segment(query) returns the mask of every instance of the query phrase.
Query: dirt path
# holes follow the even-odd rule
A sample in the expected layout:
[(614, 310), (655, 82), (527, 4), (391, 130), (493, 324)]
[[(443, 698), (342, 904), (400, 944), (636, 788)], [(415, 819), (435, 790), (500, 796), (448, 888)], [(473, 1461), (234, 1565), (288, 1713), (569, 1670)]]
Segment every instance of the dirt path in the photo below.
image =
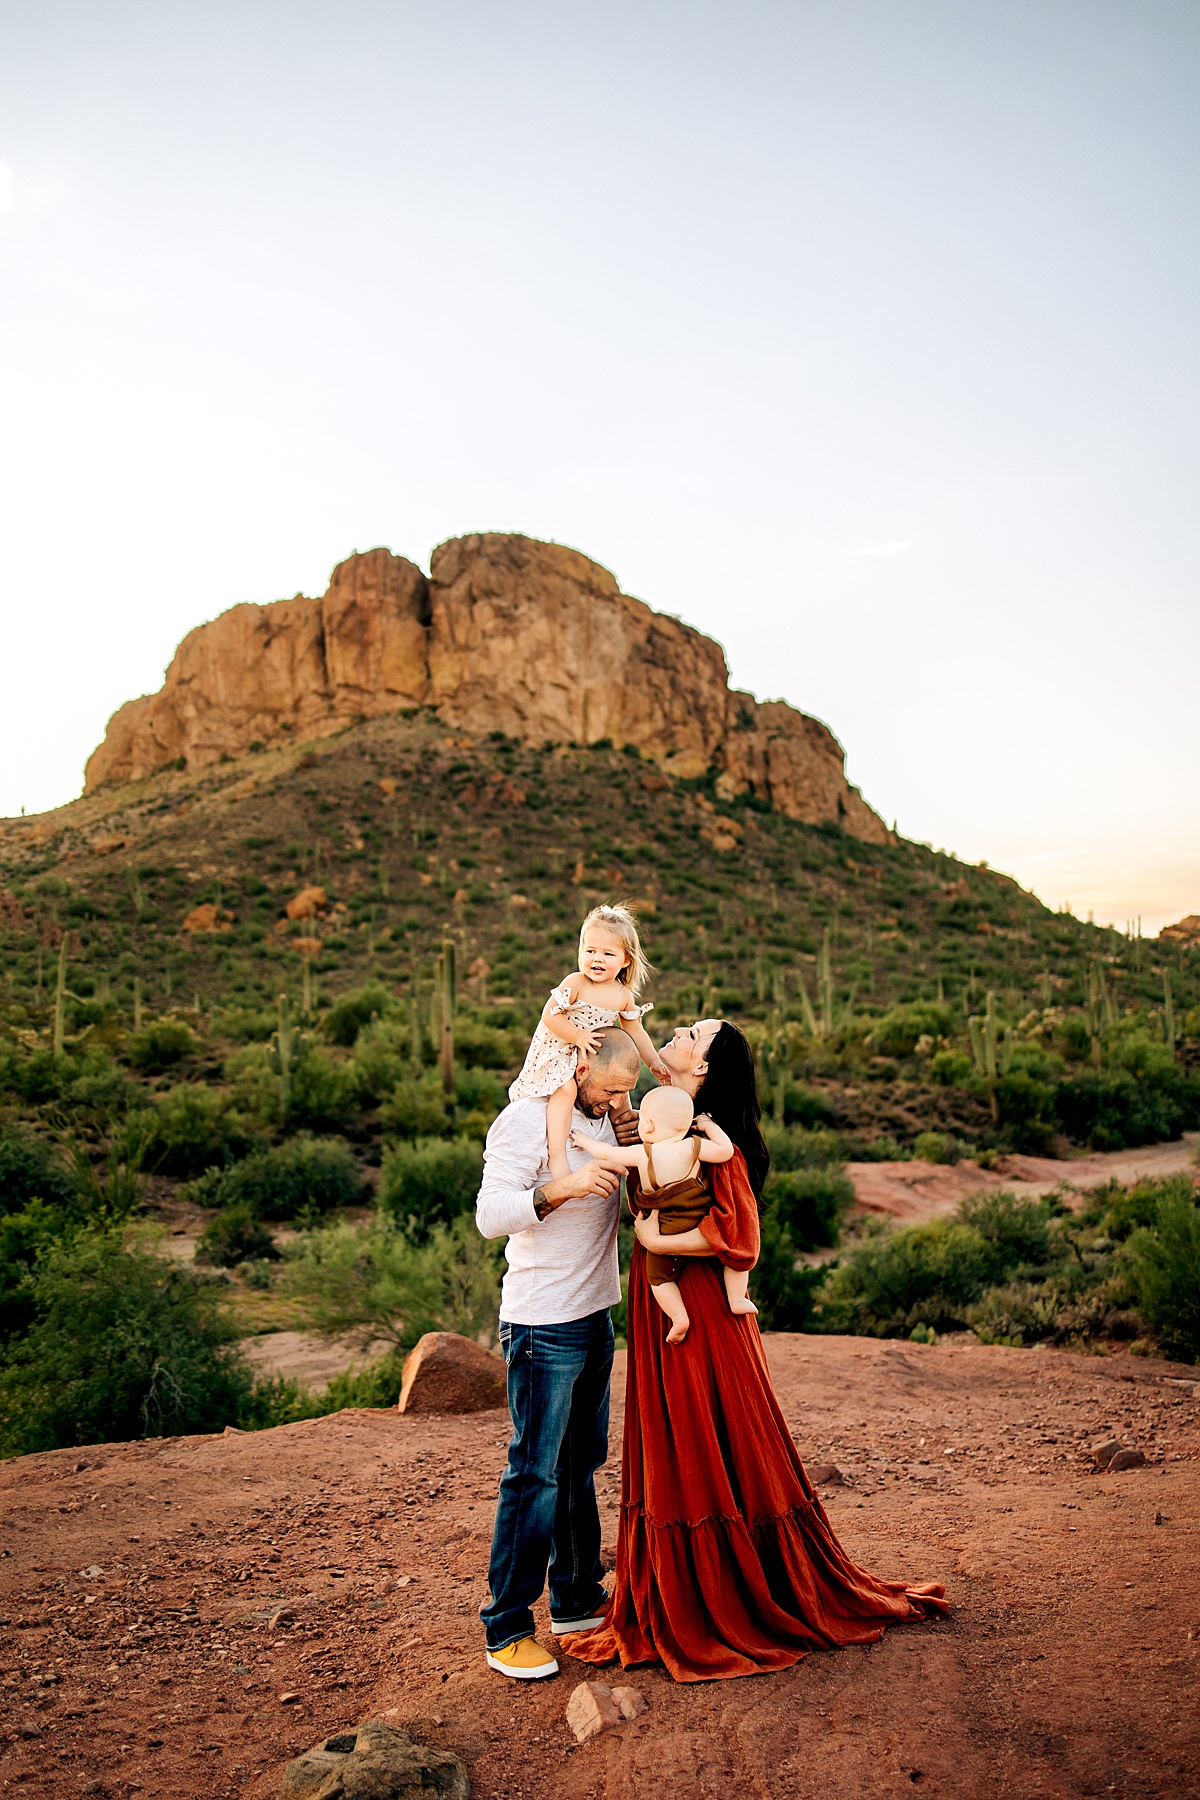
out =
[(1200, 1133), (1187, 1133), (1178, 1141), (1111, 1153), (1094, 1153), (1062, 1160), (1012, 1154), (1000, 1159), (990, 1171), (967, 1159), (951, 1167), (915, 1159), (905, 1162), (851, 1163), (846, 1166), (855, 1188), (855, 1212), (881, 1215), (903, 1224), (914, 1224), (952, 1212), (966, 1197), (1006, 1189), (1024, 1197), (1035, 1197), (1067, 1183), (1081, 1203), (1084, 1194), (1112, 1179), (1128, 1184), (1147, 1177), (1161, 1177), (1185, 1171), (1195, 1172), (1200, 1148)]
[[(75, 1794), (274, 1797), (285, 1758), (336, 1728), (381, 1714), (455, 1748), (466, 1758), (477, 1800), (636, 1800), (662, 1787), (676, 1800), (739, 1794), (758, 1800), (852, 1800), (920, 1792), (963, 1800), (1128, 1795), (1174, 1800), (1200, 1789), (1200, 1732), (1195, 1701), (1200, 1624), (1194, 1525), (1200, 1496), (1200, 1376), (1170, 1365), (996, 1348), (778, 1336), (767, 1345), (782, 1404), (806, 1459), (839, 1464), (850, 1483), (823, 1496), (852, 1555), (883, 1574), (944, 1581), (955, 1608), (949, 1620), (892, 1630), (878, 1646), (811, 1657), (784, 1675), (679, 1688), (654, 1668), (631, 1676), (651, 1704), (643, 1719), (576, 1749), (563, 1714), (579, 1665), (554, 1682), (518, 1686), (486, 1672), (478, 1622), (495, 1489), (508, 1430), (505, 1414), (420, 1421), (389, 1412), (350, 1412), (277, 1430), (30, 1456), (0, 1468), (3, 1631), (0, 1786), (34, 1800), (71, 1800)], [(1145, 1449), (1150, 1465), (1110, 1477), (1087, 1474), (1079, 1445), (1110, 1429)], [(616, 1465), (602, 1481), (607, 1532), (615, 1532)]]

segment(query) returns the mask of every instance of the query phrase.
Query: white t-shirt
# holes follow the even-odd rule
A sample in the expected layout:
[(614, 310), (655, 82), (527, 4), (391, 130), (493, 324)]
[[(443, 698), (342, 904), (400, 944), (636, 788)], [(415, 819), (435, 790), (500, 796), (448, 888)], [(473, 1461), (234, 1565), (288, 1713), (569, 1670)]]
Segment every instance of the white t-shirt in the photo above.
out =
[[(476, 1223), (484, 1238), (508, 1237), (500, 1316), (509, 1323), (531, 1325), (567, 1323), (619, 1302), (620, 1288), (616, 1240), (620, 1193), (568, 1200), (539, 1221), (534, 1210), (534, 1190), (550, 1179), (547, 1147), (545, 1098), (515, 1100), (497, 1117), (487, 1134), (483, 1181), (477, 1198)], [(609, 1118), (589, 1119), (576, 1109), (571, 1126), (603, 1143), (616, 1144)], [(581, 1167), (589, 1157), (568, 1141), (567, 1157), (572, 1170)]]

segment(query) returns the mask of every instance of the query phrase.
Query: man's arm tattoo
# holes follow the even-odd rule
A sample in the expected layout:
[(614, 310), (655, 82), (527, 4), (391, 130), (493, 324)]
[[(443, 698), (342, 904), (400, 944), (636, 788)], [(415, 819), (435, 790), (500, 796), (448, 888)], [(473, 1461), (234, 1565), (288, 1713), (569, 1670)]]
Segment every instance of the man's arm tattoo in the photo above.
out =
[(535, 1188), (533, 1197), (535, 1215), (539, 1221), (543, 1221), (554, 1208), (552, 1203), (546, 1195), (543, 1186)]

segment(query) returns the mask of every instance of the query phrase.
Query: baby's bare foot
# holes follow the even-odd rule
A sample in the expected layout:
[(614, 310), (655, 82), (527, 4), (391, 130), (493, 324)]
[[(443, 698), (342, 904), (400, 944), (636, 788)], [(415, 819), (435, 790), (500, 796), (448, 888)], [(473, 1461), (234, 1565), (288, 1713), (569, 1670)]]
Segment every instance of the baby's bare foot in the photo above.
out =
[(666, 1337), (666, 1342), (670, 1344), (680, 1343), (684, 1340), (690, 1327), (690, 1318), (686, 1317), (673, 1323), (671, 1328)]
[(740, 1300), (730, 1300), (729, 1305), (732, 1313), (742, 1315), (756, 1315), (758, 1308), (749, 1298)]

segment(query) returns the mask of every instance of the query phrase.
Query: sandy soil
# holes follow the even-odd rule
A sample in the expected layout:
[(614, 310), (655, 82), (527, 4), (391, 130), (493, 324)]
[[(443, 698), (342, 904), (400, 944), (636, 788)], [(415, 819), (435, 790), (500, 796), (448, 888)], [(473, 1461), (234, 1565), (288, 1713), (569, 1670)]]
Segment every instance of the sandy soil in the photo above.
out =
[(915, 1159), (905, 1162), (851, 1163), (846, 1166), (855, 1188), (855, 1212), (882, 1215), (905, 1225), (948, 1214), (970, 1195), (1006, 1189), (1025, 1197), (1035, 1197), (1065, 1184), (1080, 1205), (1086, 1193), (1112, 1179), (1129, 1184), (1147, 1176), (1160, 1177), (1185, 1171), (1195, 1172), (1200, 1148), (1200, 1133), (1188, 1133), (1175, 1142), (1110, 1153), (1092, 1153), (1063, 1160), (1017, 1155), (1002, 1157), (990, 1171), (967, 1159), (951, 1167)]
[[(805, 1458), (839, 1465), (849, 1485), (824, 1492), (829, 1513), (855, 1558), (887, 1575), (943, 1580), (954, 1605), (950, 1619), (892, 1630), (878, 1646), (811, 1657), (784, 1675), (677, 1688), (656, 1668), (632, 1676), (651, 1704), (644, 1718), (577, 1749), (564, 1718), (579, 1664), (554, 1681), (519, 1686), (485, 1670), (478, 1622), (496, 1482), (508, 1433), (505, 1414), (430, 1420), (361, 1410), (269, 1431), (27, 1456), (0, 1469), (3, 1632), (0, 1782), (5, 1792), (52, 1800), (86, 1794), (273, 1797), (285, 1759), (337, 1727), (386, 1716), (460, 1751), (479, 1800), (632, 1800), (665, 1783), (676, 1800), (736, 1794), (763, 1800), (839, 1800), (919, 1791), (953, 1797), (1180, 1796), (1200, 1790), (1200, 1733), (1195, 1696), (1200, 1623), (1194, 1551), (1200, 1468), (1198, 1374), (1172, 1365), (945, 1343), (934, 1346), (783, 1336), (766, 1340), (783, 1407)], [(1080, 1446), (1110, 1429), (1146, 1450), (1149, 1466), (1116, 1475), (1090, 1475)], [(601, 1480), (607, 1532), (615, 1534), (616, 1466)]]

